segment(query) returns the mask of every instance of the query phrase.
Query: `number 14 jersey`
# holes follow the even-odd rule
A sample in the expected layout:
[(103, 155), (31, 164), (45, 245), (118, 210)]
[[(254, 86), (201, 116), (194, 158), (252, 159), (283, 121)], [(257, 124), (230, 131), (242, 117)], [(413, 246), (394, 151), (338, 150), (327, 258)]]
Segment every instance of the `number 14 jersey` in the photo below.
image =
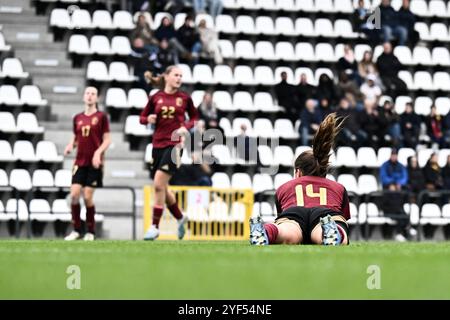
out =
[(279, 187), (276, 193), (276, 203), (278, 214), (291, 207), (299, 206), (307, 208), (318, 207), (323, 207), (328, 208), (336, 212), (341, 212), (345, 219), (350, 219), (349, 200), (345, 187), (338, 183), (328, 179), (320, 177), (308, 176), (305, 176), (293, 179)]

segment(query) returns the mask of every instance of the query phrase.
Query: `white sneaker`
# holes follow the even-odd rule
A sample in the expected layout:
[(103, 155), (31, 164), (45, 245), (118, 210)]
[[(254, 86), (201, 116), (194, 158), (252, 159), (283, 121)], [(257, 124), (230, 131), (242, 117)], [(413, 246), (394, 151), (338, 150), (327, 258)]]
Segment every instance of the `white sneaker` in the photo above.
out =
[(154, 239), (158, 238), (160, 232), (156, 225), (152, 225), (147, 231), (144, 237), (144, 240), (156, 240)]
[(95, 235), (91, 233), (87, 232), (89, 233), (86, 233), (83, 239), (85, 241), (94, 241), (95, 239)]
[(72, 241), (80, 239), (81, 235), (76, 231), (73, 231), (63, 239), (66, 241)]
[(399, 242), (406, 242), (407, 240), (402, 234), (398, 234), (395, 236), (395, 240)]
[(178, 223), (178, 239), (183, 239), (186, 231), (186, 224), (188, 221), (188, 217), (186, 215), (182, 215), (184, 216), (179, 220), (177, 221)]
[(410, 228), (409, 231), (409, 235), (412, 237), (416, 237), (418, 232), (417, 231), (416, 229), (412, 228)]

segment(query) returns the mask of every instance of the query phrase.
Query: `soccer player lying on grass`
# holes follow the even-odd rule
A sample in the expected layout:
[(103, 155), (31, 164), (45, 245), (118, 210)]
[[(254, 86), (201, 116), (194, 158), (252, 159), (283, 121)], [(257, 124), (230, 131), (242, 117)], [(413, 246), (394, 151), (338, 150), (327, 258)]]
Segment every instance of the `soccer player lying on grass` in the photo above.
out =
[(326, 178), (328, 172), (330, 152), (334, 144), (335, 139), (340, 130), (342, 122), (334, 113), (326, 117), (320, 126), (313, 140), (313, 148), (300, 154), (295, 162), (295, 178), (279, 187), (276, 193), (276, 203), (278, 216), (274, 223), (263, 224), (260, 217), (250, 220), (250, 242), (253, 245), (284, 244), (307, 244), (348, 245), (348, 226), (346, 220), (350, 218), (349, 202), (346, 190), (342, 185)]

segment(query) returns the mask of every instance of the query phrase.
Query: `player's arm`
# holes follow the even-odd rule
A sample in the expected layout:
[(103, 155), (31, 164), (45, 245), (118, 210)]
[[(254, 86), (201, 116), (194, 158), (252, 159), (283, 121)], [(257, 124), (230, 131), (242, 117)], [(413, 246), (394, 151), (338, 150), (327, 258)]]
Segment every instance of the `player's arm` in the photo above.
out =
[(351, 218), (350, 210), (348, 193), (347, 192), (345, 188), (344, 187), (344, 192), (343, 197), (341, 210), (343, 215), (347, 220)]
[(77, 146), (76, 135), (74, 134), (71, 139), (70, 141), (65, 148), (64, 153), (65, 157), (66, 156), (72, 152)]
[(152, 97), (150, 97), (147, 103), (147, 104), (143, 110), (140, 115), (140, 123), (144, 125), (157, 123), (156, 122), (157, 115), (155, 114), (154, 113), (154, 106)]
[(103, 135), (103, 142), (95, 152), (92, 161), (92, 163), (95, 168), (99, 168), (101, 165), (102, 161), (102, 157), (103, 153), (107, 150), (111, 143), (111, 136), (110, 132), (105, 132)]
[(275, 195), (275, 203), (276, 209), (278, 214), (282, 213), (282, 208), (278, 199), (278, 189)]
[(182, 127), (184, 127), (188, 130), (189, 130), (194, 127), (196, 121), (198, 121), (200, 117), (199, 114), (198, 110), (195, 107), (191, 98), (189, 97), (187, 101), (187, 106), (186, 110), (188, 114), (189, 118), (189, 120), (185, 121)]

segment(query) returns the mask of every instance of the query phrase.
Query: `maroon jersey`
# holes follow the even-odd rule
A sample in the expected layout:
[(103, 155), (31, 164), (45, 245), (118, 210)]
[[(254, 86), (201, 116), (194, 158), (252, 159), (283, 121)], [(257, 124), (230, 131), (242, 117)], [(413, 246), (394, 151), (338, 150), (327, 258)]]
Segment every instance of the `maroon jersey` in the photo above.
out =
[[(155, 113), (157, 116), (153, 138), (153, 148), (164, 148), (169, 146), (173, 146), (179, 143), (179, 139), (175, 139), (172, 142), (172, 133), (184, 125), (189, 130), (194, 126), (194, 122), (199, 119), (198, 111), (195, 108), (191, 98), (186, 92), (179, 91), (174, 94), (168, 94), (161, 90), (149, 98), (147, 105), (140, 115), (140, 123), (145, 125), (148, 124), (148, 116)], [(186, 111), (189, 116), (189, 120), (187, 122), (185, 115)]]
[(75, 162), (75, 165), (80, 166), (92, 166), (92, 159), (95, 152), (100, 146), (102, 143), (104, 134), (110, 131), (108, 118), (105, 113), (99, 111), (89, 116), (84, 114), (84, 112), (76, 115), (73, 120), (73, 131), (76, 137), (77, 150), (77, 154)]
[(325, 178), (310, 176), (305, 176), (293, 179), (279, 187), (276, 193), (276, 202), (278, 213), (279, 213), (291, 207), (300, 206), (307, 208), (318, 207), (324, 207), (340, 213), (348, 220), (350, 217), (349, 201), (346, 189), (341, 184)]

